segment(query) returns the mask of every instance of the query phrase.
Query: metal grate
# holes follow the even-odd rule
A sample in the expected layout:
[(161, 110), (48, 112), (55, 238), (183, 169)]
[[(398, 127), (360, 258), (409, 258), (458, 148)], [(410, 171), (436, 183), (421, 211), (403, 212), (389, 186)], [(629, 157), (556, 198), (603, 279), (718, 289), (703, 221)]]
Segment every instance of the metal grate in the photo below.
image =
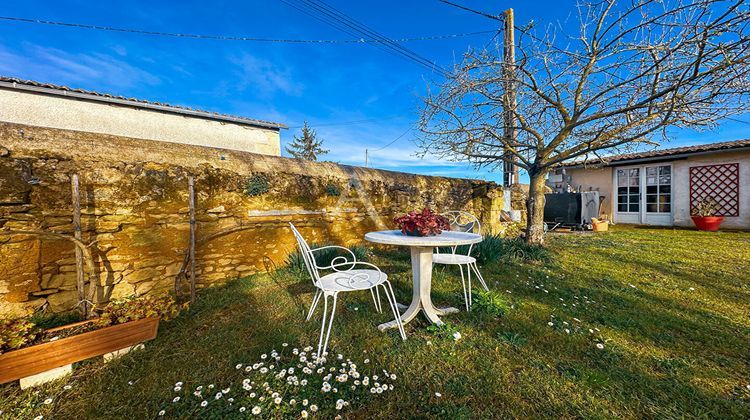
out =
[(700, 201), (707, 198), (716, 201), (720, 208), (717, 216), (739, 217), (739, 163), (726, 164), (700, 166), (690, 167), (690, 202), (691, 214), (693, 214), (695, 207)]

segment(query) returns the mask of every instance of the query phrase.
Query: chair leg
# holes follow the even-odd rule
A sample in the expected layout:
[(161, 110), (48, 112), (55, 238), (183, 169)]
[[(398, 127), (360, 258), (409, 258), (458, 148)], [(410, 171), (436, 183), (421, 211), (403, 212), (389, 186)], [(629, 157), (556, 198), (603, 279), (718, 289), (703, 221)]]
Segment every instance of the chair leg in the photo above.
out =
[(319, 301), (322, 291), (318, 288), (311, 304), (311, 306), (306, 318), (306, 322), (310, 320)]
[(384, 290), (385, 294), (393, 313), (398, 326), (399, 332), (401, 336), (404, 341), (406, 340), (406, 336), (405, 332), (399, 311), (397, 306), (397, 302), (395, 298), (395, 294), (389, 281), (385, 281), (383, 285)]
[(465, 278), (463, 271), (463, 267), (462, 265), (458, 265), (461, 275), (462, 284), (466, 310), (467, 312), (470, 310), (468, 297), (467, 294)]
[(370, 290), (372, 298), (373, 298), (374, 305), (377, 313), (382, 313), (382, 305), (380, 297), (379, 290), (376, 286), (374, 292), (372, 288)]
[(317, 358), (319, 359), (323, 357), (322, 352), (322, 345), (323, 339), (325, 332), (326, 321), (328, 310), (328, 296), (324, 291), (323, 293), (324, 305), (323, 310), (324, 308), (322, 323), (320, 336), (317, 351)]
[(489, 291), (489, 289), (482, 275), (478, 269), (476, 262), (471, 265), (485, 291)]
[(472, 294), (471, 273), (472, 271), (470, 265), (467, 265), (466, 269), (468, 277), (468, 304), (470, 309), (472, 305)]
[[(327, 352), (327, 348), (329, 340), (336, 308), (337, 300), (337, 292), (331, 293), (333, 301), (332, 310), (328, 322), (328, 327), (326, 332), (325, 317), (324, 318), (321, 331), (321, 335), (320, 339), (323, 340), (323, 333), (325, 330), (325, 341), (319, 341), (319, 348), (318, 357), (325, 357)], [(327, 294), (323, 296), (326, 300), (326, 307), (327, 305)], [(322, 351), (321, 348), (321, 343), (322, 345)]]

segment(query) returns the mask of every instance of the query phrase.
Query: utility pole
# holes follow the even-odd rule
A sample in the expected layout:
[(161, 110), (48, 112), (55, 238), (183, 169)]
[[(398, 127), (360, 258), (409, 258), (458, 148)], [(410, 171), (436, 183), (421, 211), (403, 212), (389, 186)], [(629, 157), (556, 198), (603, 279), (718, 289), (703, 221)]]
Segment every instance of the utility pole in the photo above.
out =
[(364, 167), (368, 167), (368, 150), (366, 147), (365, 152), (365, 162)]
[[(516, 145), (515, 115), (516, 109), (515, 62), (514, 15), (512, 7), (504, 12), (504, 35), (503, 48), (504, 62), (503, 71), (505, 80), (504, 117), (504, 137), (510, 140), (511, 145)], [(504, 153), (505, 160), (503, 163), (503, 186), (508, 187), (519, 182), (519, 176), (518, 167), (511, 162), (516, 160), (512, 153), (506, 149)]]

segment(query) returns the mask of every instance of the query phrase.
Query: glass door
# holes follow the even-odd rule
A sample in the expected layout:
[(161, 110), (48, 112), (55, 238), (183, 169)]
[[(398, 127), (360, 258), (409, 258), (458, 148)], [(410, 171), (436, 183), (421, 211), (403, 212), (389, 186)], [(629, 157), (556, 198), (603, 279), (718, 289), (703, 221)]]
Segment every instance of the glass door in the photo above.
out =
[(618, 168), (616, 171), (616, 188), (617, 192), (616, 221), (622, 223), (641, 223), (641, 168), (637, 167), (635, 168)]
[(672, 173), (670, 165), (660, 165), (658, 166), (648, 166), (644, 168), (645, 172), (645, 216), (644, 223), (655, 225), (672, 225)]

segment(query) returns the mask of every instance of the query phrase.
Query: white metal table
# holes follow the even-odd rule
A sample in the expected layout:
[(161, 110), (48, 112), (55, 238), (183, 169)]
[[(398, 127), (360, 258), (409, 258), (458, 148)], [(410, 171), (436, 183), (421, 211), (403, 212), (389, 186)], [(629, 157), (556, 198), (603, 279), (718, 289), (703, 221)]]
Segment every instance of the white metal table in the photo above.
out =
[[(472, 233), (445, 231), (435, 236), (420, 237), (403, 235), (399, 230), (390, 230), (366, 233), (365, 240), (374, 243), (410, 247), (413, 279), (413, 291), (412, 302), (401, 317), (403, 325), (414, 319), (421, 309), (429, 320), (438, 325), (443, 324), (438, 316), (458, 312), (458, 309), (452, 307), (438, 308), (433, 305), (431, 298), (432, 261), (433, 249), (437, 247), (447, 247), (477, 243), (482, 240), (481, 235)], [(396, 321), (392, 321), (379, 325), (380, 330), (397, 327)]]

